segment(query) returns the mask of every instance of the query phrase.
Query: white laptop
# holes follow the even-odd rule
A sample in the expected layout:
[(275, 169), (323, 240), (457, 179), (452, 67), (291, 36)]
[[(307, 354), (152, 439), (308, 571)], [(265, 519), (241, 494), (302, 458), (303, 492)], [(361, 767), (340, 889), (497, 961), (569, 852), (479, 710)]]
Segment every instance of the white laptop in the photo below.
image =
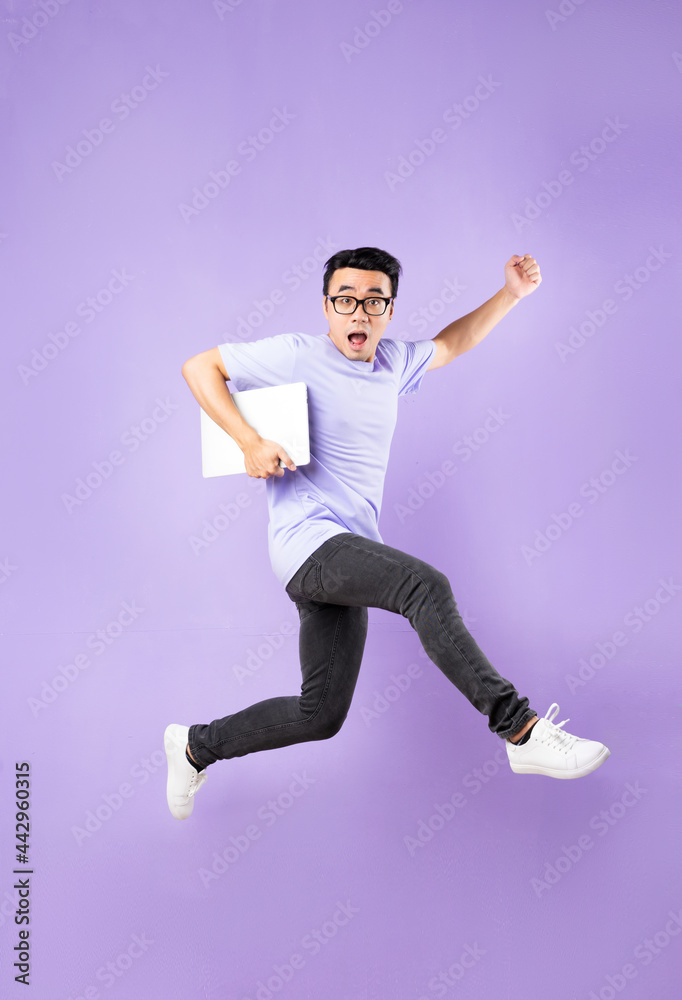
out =
[[(307, 387), (303, 381), (276, 386), (232, 392), (232, 399), (244, 419), (264, 438), (275, 441), (282, 446), (297, 467), (310, 463)], [(246, 472), (244, 456), (236, 441), (226, 432), (200, 407), (201, 427), (202, 473), (205, 478)], [(287, 468), (280, 458), (279, 467)]]

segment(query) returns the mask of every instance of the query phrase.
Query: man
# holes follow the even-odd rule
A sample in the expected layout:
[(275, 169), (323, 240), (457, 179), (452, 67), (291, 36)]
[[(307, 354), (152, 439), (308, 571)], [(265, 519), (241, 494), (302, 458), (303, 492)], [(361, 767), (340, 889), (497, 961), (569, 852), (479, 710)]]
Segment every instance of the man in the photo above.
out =
[[(267, 480), (269, 554), (273, 570), (300, 613), (299, 649), (302, 673), (301, 695), (267, 699), (209, 724), (169, 725), (163, 735), (168, 761), (167, 800), (173, 817), (188, 818), (210, 763), (303, 741), (327, 739), (339, 731), (351, 704), (367, 635), (368, 607), (379, 607), (405, 616), (416, 631), (427, 654), (480, 712), (488, 717), (489, 730), (505, 740), (512, 771), (564, 778), (582, 777), (600, 766), (611, 753), (603, 744), (568, 734), (553, 720), (560, 708), (554, 702), (543, 719), (490, 663), (463, 624), (447, 576), (426, 562), (383, 543), (377, 527), (390, 444), (397, 416), (397, 396), (418, 390), (425, 372), (447, 364), (480, 342), (513, 306), (542, 283), (538, 262), (528, 254), (512, 256), (505, 266), (505, 286), (479, 308), (446, 326), (432, 341), (404, 342), (383, 337), (393, 314), (401, 265), (394, 256), (372, 247), (341, 251), (327, 260), (323, 283), (323, 311), (330, 328), (326, 335), (284, 334), (247, 343), (227, 343), (188, 359), (181, 371), (202, 409), (240, 444), (249, 476)], [(225, 380), (231, 380), (238, 391), (298, 381), (308, 385), (311, 463), (298, 469), (280, 445), (262, 437), (243, 420), (232, 400)]]

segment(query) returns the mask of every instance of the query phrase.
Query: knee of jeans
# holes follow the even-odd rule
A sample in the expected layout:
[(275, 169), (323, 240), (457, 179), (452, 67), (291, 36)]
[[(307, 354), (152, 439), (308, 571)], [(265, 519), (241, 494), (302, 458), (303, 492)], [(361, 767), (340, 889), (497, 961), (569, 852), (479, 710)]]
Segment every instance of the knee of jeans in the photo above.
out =
[(428, 564), (424, 564), (420, 571), (412, 577), (412, 585), (406, 595), (407, 599), (401, 613), (408, 614), (406, 608), (416, 604), (420, 606), (428, 602), (430, 595), (452, 596), (450, 583), (446, 575)]
[(432, 567), (429, 576), (429, 584), (441, 590), (445, 590), (449, 591), (451, 589), (448, 577), (442, 572)]
[(442, 600), (450, 600), (454, 601), (454, 597), (449, 579), (444, 573), (430, 566), (428, 574), (424, 577), (429, 593), (438, 597)]
[(336, 735), (342, 727), (347, 716), (346, 712), (339, 712), (332, 714), (328, 714), (320, 713), (313, 721), (312, 726), (313, 726), (311, 739), (318, 740), (324, 740), (329, 739)]

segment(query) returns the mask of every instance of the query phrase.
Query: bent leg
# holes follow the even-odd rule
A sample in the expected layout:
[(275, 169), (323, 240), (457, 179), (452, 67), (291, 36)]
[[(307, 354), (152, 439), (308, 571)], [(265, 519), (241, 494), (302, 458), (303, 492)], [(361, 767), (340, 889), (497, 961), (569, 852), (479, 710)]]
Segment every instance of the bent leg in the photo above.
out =
[(311, 563), (311, 567), (305, 573), (305, 582), (312, 591), (315, 601), (383, 608), (406, 617), (419, 636), (425, 652), (477, 710), (489, 718), (489, 730), (504, 739), (515, 734), (537, 714), (509, 680), (499, 674), (466, 628), (460, 615), (447, 577), (428, 563), (400, 550), (368, 538), (350, 532), (339, 534), (326, 541), (302, 567), (300, 573)]
[(300, 617), (299, 650), (302, 673), (301, 695), (269, 698), (207, 725), (199, 724), (190, 726), (188, 737), (191, 755), (204, 767), (216, 761), (311, 740), (328, 739), (337, 733), (346, 718), (355, 688), (366, 641), (368, 617), (367, 608), (319, 604), (300, 595), (296, 603)]

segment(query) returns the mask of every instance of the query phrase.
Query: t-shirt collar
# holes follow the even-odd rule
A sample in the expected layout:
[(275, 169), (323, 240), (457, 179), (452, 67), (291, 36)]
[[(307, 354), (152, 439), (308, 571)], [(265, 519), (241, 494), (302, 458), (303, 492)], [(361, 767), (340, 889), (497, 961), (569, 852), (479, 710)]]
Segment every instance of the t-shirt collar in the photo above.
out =
[(339, 357), (357, 372), (370, 372), (374, 371), (376, 365), (378, 345), (377, 346), (373, 362), (363, 361), (360, 362), (346, 357), (338, 348), (328, 333), (321, 335), (330, 345)]

